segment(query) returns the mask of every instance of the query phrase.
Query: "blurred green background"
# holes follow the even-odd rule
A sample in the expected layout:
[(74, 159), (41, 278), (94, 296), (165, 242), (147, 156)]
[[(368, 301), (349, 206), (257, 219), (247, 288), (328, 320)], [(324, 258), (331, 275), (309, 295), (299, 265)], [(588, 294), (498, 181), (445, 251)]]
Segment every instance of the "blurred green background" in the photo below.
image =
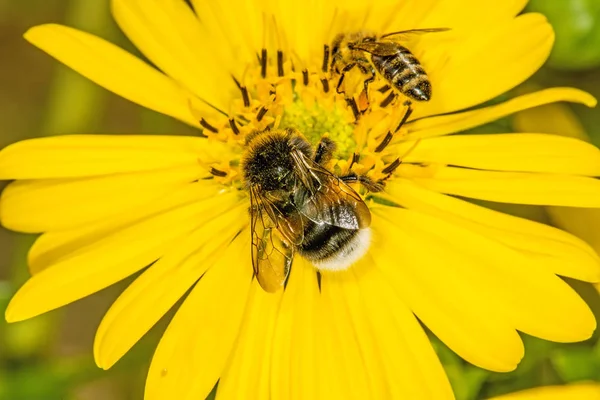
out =
[[(191, 129), (173, 120), (143, 109), (111, 94), (74, 73), (24, 41), (21, 35), (30, 27), (40, 23), (57, 22), (73, 26), (104, 37), (137, 54), (136, 50), (127, 42), (110, 17), (107, 0), (0, 0), (0, 82), (0, 120), (2, 124), (1, 147), (25, 138), (57, 134), (82, 133), (99, 133), (194, 134)], [(102, 371), (95, 366), (92, 356), (92, 347), (95, 330), (108, 306), (131, 280), (128, 280), (68, 306), (31, 320), (9, 325), (0, 321), (0, 400), (141, 400), (145, 376), (153, 350), (170, 316), (166, 316), (128, 355), (109, 371)], [(453, 384), (458, 400), (476, 400), (536, 386), (588, 380), (600, 381), (600, 347), (596, 336), (586, 343), (562, 345), (525, 337), (526, 357), (516, 371), (508, 374), (495, 374), (470, 366), (432, 338)], [(575, 86), (600, 97), (600, 0), (533, 0), (528, 10), (543, 12), (554, 25), (557, 36), (555, 49), (547, 65), (530, 80), (529, 84), (540, 87)], [(11, 296), (27, 278), (26, 253), (33, 237), (0, 230), (0, 310), (4, 310)], [(600, 114), (597, 109), (572, 106), (594, 144), (600, 145)], [(509, 207), (493, 204), (485, 205), (537, 220), (547, 221), (544, 209), (530, 207)], [(570, 282), (582, 295), (600, 317), (600, 297), (592, 285)], [(511, 119), (506, 119), (477, 130), (502, 133), (511, 129)]]

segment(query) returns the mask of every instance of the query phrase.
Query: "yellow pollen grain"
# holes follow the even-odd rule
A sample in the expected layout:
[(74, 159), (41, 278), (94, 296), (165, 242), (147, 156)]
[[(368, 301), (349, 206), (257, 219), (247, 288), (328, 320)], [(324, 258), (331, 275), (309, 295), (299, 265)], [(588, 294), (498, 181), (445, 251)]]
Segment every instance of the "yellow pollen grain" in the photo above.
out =
[(336, 107), (332, 109), (326, 109), (322, 107), (316, 102), (309, 106), (300, 100), (298, 100), (286, 106), (280, 124), (280, 128), (295, 128), (301, 131), (311, 144), (316, 145), (322, 137), (326, 136), (335, 142), (337, 147), (336, 153), (336, 157), (342, 159), (348, 158), (356, 149), (357, 145), (354, 139), (354, 127), (352, 123), (347, 122), (345, 112)]

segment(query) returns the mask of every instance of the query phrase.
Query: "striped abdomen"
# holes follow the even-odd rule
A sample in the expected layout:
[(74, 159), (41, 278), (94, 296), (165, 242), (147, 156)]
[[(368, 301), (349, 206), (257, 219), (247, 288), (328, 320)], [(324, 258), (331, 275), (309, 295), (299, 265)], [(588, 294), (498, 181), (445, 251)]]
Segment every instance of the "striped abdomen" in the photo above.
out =
[(373, 54), (371, 58), (373, 65), (383, 77), (391, 83), (395, 88), (408, 97), (417, 101), (428, 101), (431, 97), (431, 86), (428, 76), (418, 60), (409, 50), (402, 46), (398, 46), (398, 52), (390, 56), (380, 56)]
[(299, 254), (314, 264), (318, 269), (331, 271), (340, 270), (344, 270), (354, 263), (364, 255), (368, 249), (370, 240), (370, 231), (368, 228), (355, 230), (342, 228), (327, 224), (318, 224), (306, 219), (304, 225), (304, 240), (297, 248)]

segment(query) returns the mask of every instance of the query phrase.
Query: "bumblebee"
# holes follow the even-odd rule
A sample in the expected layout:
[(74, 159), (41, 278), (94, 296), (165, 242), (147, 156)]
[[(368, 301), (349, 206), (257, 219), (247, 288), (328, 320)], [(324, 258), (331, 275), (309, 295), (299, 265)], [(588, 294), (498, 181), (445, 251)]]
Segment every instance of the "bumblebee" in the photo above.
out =
[(325, 167), (335, 150), (335, 143), (327, 138), (322, 138), (316, 149), (295, 129), (280, 130), (253, 132), (246, 139), (247, 149), (241, 164), (245, 186), (249, 193), (251, 202), (250, 210), (252, 245), (252, 261), (255, 277), (266, 292), (276, 292), (284, 285), (290, 270), (293, 258), (296, 253), (310, 261), (320, 270), (345, 270), (362, 257), (369, 248), (371, 214), (360, 195), (347, 184), (359, 183), (374, 193), (383, 189), (383, 182), (374, 182), (369, 178), (351, 172), (343, 176), (337, 176)]
[(336, 36), (331, 45), (331, 72), (338, 75), (337, 92), (342, 94), (341, 87), (346, 73), (356, 67), (368, 77), (364, 82), (364, 92), (368, 94), (368, 85), (375, 80), (376, 71), (387, 81), (389, 85), (412, 100), (419, 101), (427, 101), (431, 100), (432, 90), (430, 80), (424, 68), (410, 50), (398, 43), (398, 39), (405, 35), (448, 31), (446, 27), (436, 29), (415, 29), (390, 33), (379, 36), (369, 32), (342, 33)]

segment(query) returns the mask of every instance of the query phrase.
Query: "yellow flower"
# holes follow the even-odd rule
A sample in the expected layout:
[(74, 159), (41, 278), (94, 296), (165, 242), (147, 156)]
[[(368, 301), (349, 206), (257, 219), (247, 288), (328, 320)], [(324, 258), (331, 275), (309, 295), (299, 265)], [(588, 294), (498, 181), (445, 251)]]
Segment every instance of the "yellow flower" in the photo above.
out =
[[(93, 351), (99, 367), (109, 368), (193, 286), (161, 340), (152, 361), (146, 385), (146, 399), (202, 399), (218, 380), (217, 398), (444, 399), (454, 396), (419, 320), (459, 355), (474, 364), (495, 371), (512, 371), (524, 354), (518, 331), (553, 341), (570, 342), (589, 338), (596, 325), (589, 308), (557, 275), (588, 281), (600, 281), (599, 258), (587, 244), (563, 231), (477, 206), (460, 197), (511, 203), (600, 208), (600, 152), (592, 145), (573, 139), (539, 134), (451, 135), (527, 108), (558, 101), (571, 101), (593, 106), (596, 100), (582, 91), (566, 88), (549, 89), (483, 108), (454, 113), (495, 98), (525, 80), (544, 63), (553, 42), (553, 32), (541, 14), (518, 15), (526, 1), (512, 0), (493, 5), (473, 0), (424, 0), (369, 2), (308, 1), (301, 5), (287, 1), (191, 1), (194, 11), (181, 0), (113, 0), (113, 13), (122, 30), (157, 69), (99, 38), (61, 25), (42, 25), (25, 34), (30, 42), (109, 90), (143, 106), (201, 128), (197, 137), (123, 136), (68, 136), (30, 140), (9, 146), (0, 153), (0, 178), (17, 180), (5, 189), (0, 206), (2, 224), (16, 231), (42, 233), (28, 254), (32, 277), (16, 294), (6, 312), (7, 321), (24, 320), (79, 299), (146, 268), (111, 307), (98, 330)], [(347, 271), (319, 274), (305, 259), (296, 256), (285, 290), (267, 294), (253, 278), (247, 192), (241, 179), (240, 163), (250, 131), (296, 127), (314, 145), (324, 135), (338, 143), (338, 152), (328, 167), (337, 175), (349, 169), (354, 151), (361, 156), (352, 169), (375, 180), (385, 178), (395, 160), (402, 161), (381, 193), (363, 193), (372, 214), (372, 240), (368, 253)], [(324, 48), (337, 34), (371, 30), (377, 34), (418, 28), (451, 30), (421, 35), (406, 35), (406, 46), (420, 61), (431, 80), (432, 98), (427, 102), (413, 102), (414, 114), (394, 133), (407, 109), (399, 95), (386, 107), (388, 93), (379, 91), (386, 83), (380, 76), (363, 92), (364, 75), (357, 69), (350, 70), (339, 95), (336, 89), (339, 79), (324, 63)]]
[(600, 383), (580, 383), (561, 386), (550, 386), (542, 387), (526, 390), (492, 398), (491, 400), (600, 400)]

